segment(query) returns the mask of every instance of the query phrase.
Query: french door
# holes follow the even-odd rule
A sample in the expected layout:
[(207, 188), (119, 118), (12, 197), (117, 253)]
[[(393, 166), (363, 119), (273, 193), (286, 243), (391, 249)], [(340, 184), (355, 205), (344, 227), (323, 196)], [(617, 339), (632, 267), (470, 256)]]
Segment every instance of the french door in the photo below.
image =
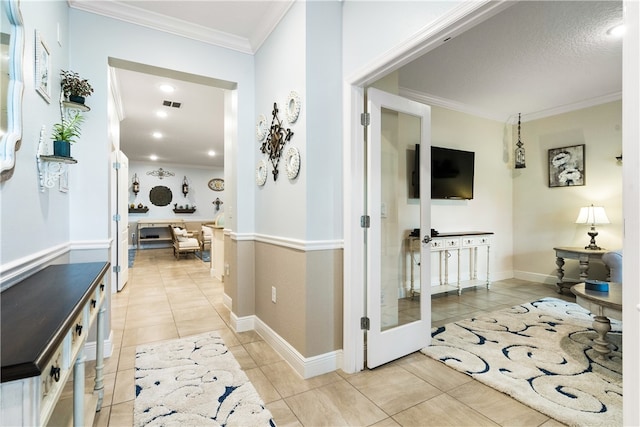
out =
[[(373, 368), (427, 346), (430, 342), (431, 309), (430, 272), (430, 107), (370, 87), (367, 91), (367, 106), (370, 122), (367, 132), (366, 170), (366, 203), (369, 226), (366, 232), (367, 314), (369, 321), (366, 342), (366, 364), (368, 368)], [(415, 198), (413, 192), (419, 181), (420, 199)], [(409, 236), (412, 229), (421, 229), (415, 237)], [(419, 162), (412, 161), (412, 153), (419, 156)], [(412, 174), (417, 174), (416, 181), (412, 181)]]

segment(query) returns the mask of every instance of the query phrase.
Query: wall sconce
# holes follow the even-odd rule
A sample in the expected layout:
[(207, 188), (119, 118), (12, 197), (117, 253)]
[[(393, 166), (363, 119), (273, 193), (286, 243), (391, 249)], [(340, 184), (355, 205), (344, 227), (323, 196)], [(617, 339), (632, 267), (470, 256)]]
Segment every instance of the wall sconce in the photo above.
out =
[(183, 180), (182, 187), (182, 191), (184, 195), (184, 197), (186, 197), (189, 191), (189, 185), (186, 177), (185, 175)]
[(521, 112), (518, 115), (518, 140), (516, 144), (515, 157), (515, 168), (518, 169), (522, 168), (526, 168), (525, 161), (525, 153), (524, 144), (522, 143), (520, 134), (521, 130)]
[(216, 211), (219, 211), (220, 207), (223, 203), (219, 198), (216, 198), (216, 200), (212, 202), (215, 206), (216, 207)]
[(140, 184), (138, 179), (137, 174), (134, 174), (132, 185), (132, 191), (136, 197), (140, 190)]
[(600, 224), (609, 224), (610, 222), (603, 207), (595, 207), (592, 205), (588, 207), (582, 207), (575, 222), (577, 224), (590, 224), (591, 226), (590, 230), (587, 234), (591, 237), (590, 244), (584, 249), (597, 250), (602, 249), (596, 245), (595, 237), (599, 234), (595, 229), (595, 225)]

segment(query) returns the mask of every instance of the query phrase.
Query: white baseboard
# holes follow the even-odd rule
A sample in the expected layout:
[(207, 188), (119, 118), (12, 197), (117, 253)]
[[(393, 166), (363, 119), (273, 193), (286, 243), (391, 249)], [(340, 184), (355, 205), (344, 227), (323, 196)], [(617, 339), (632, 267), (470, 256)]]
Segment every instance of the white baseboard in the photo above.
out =
[(256, 316), (247, 316), (239, 318), (232, 311), (230, 317), (231, 325), (232, 329), (237, 332), (243, 332), (250, 331), (255, 329), (254, 324), (255, 326), (254, 320)]
[[(548, 275), (530, 272), (523, 271), (519, 271), (515, 270), (513, 273), (513, 277), (517, 279), (525, 280), (529, 281), (554, 285), (556, 284), (558, 279), (555, 275)], [(575, 279), (566, 277), (566, 280), (570, 281)]]
[[(85, 353), (87, 361), (96, 360), (96, 341), (92, 341), (90, 342), (86, 342), (84, 348)], [(113, 349), (113, 331), (110, 331), (109, 337), (104, 342), (104, 355), (103, 353), (104, 358), (112, 357)]]
[(224, 292), (222, 301), (224, 306), (231, 311), (232, 307), (232, 298), (225, 293)]

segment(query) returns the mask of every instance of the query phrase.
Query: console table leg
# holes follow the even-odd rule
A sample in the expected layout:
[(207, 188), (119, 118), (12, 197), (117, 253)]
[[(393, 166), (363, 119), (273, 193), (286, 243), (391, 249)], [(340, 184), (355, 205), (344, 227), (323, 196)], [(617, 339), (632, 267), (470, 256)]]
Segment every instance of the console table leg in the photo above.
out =
[(580, 274), (579, 272), (580, 281), (585, 281), (588, 277), (589, 262), (589, 258), (581, 256), (579, 260), (579, 266)]
[(562, 283), (563, 283), (564, 271), (563, 267), (565, 263), (563, 258), (561, 257), (557, 257), (556, 259), (557, 271), (557, 277), (558, 279), (556, 284), (557, 290), (556, 288), (557, 293), (562, 293), (562, 288), (563, 290)]
[(599, 353), (599, 357), (603, 358), (607, 356), (610, 352), (609, 344), (607, 338), (607, 333), (611, 330), (610, 321), (607, 317), (603, 316), (595, 316), (592, 326), (596, 331), (598, 335), (593, 341), (594, 345), (593, 346), (594, 350)]
[(74, 365), (73, 390), (73, 427), (82, 427), (84, 424), (84, 394), (85, 372), (85, 363), (86, 357), (84, 354), (84, 349), (81, 349), (79, 355), (78, 355)]
[(103, 302), (98, 312), (96, 324), (97, 324), (96, 345), (96, 375), (94, 385), (94, 393), (98, 393), (98, 399), (96, 407), (96, 412), (101, 410), (104, 394), (104, 383), (103, 379), (104, 377), (103, 373), (104, 365), (104, 317), (105, 309)]

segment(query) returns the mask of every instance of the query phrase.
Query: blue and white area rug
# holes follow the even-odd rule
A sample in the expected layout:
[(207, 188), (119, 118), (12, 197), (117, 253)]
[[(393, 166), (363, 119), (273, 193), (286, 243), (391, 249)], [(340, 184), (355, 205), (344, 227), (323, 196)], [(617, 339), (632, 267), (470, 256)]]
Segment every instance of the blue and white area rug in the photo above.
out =
[(190, 337), (138, 346), (135, 364), (135, 381), (136, 395), (134, 403), (134, 426), (275, 426), (271, 414), (229, 350), (216, 332), (211, 332)]
[(523, 403), (563, 423), (573, 426), (622, 426), (622, 371), (621, 322), (612, 320), (612, 331), (608, 335), (612, 350), (609, 358), (601, 359), (591, 347), (593, 338), (597, 336), (591, 326), (593, 319), (588, 311), (576, 304), (553, 298), (544, 299), (487, 314), (483, 316), (456, 322), (432, 329), (432, 345), (423, 349), (423, 353), (471, 376), (475, 379), (518, 400)]

